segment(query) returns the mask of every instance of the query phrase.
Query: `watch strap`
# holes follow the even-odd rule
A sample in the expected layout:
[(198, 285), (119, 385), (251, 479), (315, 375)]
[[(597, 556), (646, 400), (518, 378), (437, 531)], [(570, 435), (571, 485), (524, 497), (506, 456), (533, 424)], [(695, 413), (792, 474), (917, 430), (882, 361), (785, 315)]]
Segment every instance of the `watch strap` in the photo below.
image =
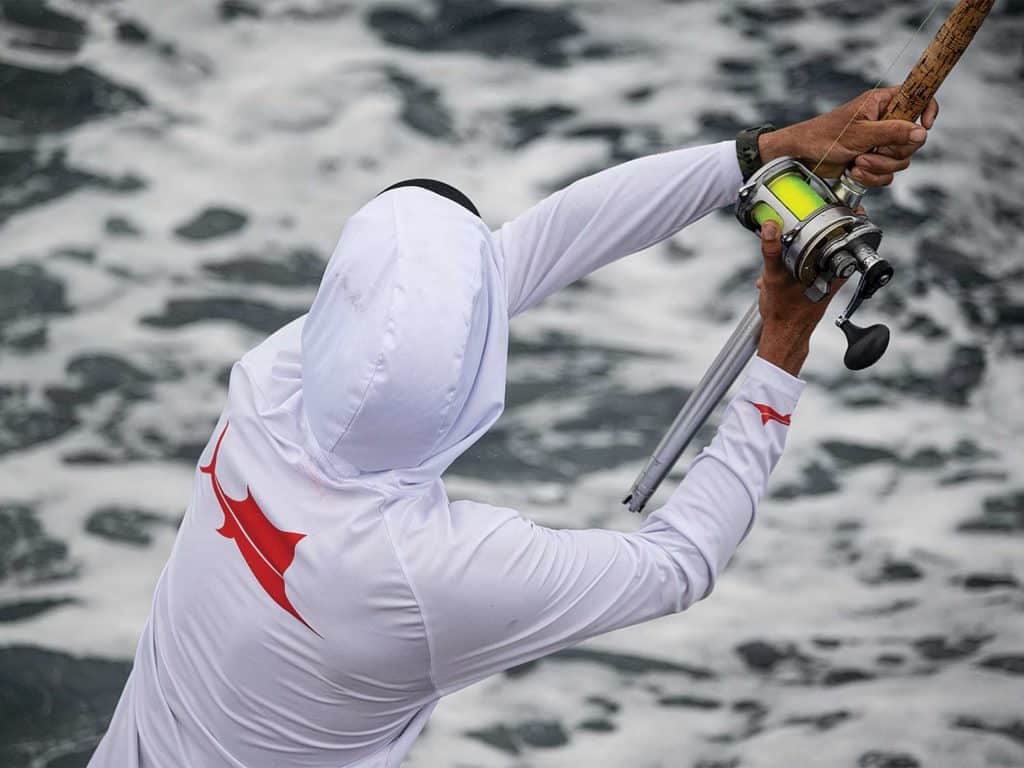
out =
[(758, 139), (762, 134), (777, 130), (771, 122), (744, 129), (737, 134), (736, 141), (736, 155), (744, 181), (748, 180), (763, 164), (758, 146)]

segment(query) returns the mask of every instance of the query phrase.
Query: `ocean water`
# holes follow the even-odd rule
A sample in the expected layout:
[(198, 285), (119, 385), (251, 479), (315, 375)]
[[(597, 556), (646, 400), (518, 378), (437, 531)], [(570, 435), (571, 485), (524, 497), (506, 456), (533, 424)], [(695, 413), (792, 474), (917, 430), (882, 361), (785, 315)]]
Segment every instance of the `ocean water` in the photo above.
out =
[[(728, 138), (744, 124), (797, 121), (849, 98), (881, 78), (898, 83), (953, 3), (943, 1), (923, 33), (890, 65), (932, 6), (926, 1), (592, 0), (220, 0), (0, 0), (0, 766), (62, 768), (84, 765), (113, 708), (190, 489), (194, 465), (224, 401), (227, 367), (245, 351), (307, 307), (345, 218), (384, 186), (411, 175), (441, 177), (467, 191), (495, 227), (574, 178), (645, 153)], [(858, 374), (842, 368), (842, 334), (823, 325), (804, 373), (810, 382), (758, 522), (711, 598), (683, 614), (616, 633), (483, 682), (442, 702), (407, 765), (488, 768), (566, 765), (713, 768), (813, 765), (876, 768), (1024, 766), (1024, 3), (1002, 0), (941, 92), (942, 116), (914, 167), (865, 203), (886, 232), (883, 251), (897, 268), (897, 279), (859, 314), (893, 327), (893, 345), (879, 366)], [(724, 211), (581, 282), (514, 321), (507, 414), (451, 472), (450, 494), (518, 507), (545, 525), (631, 529), (638, 523), (619, 503), (643, 461), (753, 296), (757, 243)]]

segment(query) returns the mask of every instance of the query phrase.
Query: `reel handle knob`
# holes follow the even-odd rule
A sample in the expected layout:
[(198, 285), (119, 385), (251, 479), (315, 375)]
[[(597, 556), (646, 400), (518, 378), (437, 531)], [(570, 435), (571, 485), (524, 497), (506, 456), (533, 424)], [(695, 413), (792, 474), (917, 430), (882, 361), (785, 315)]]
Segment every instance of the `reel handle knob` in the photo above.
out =
[(846, 337), (848, 343), (848, 347), (844, 357), (844, 363), (848, 369), (856, 371), (865, 369), (875, 364), (884, 355), (890, 340), (890, 330), (886, 325), (876, 324), (866, 328), (856, 325), (846, 318), (839, 326)]

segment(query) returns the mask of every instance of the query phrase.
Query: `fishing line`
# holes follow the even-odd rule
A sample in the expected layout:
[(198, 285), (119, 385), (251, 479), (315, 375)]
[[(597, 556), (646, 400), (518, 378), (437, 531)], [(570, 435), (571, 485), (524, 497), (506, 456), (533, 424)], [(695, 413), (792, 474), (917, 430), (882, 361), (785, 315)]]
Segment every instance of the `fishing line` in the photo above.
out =
[[(889, 73), (911, 44), (925, 27), (941, 4), (942, 0), (936, 0), (932, 6), (930, 11), (906, 41), (901, 49), (896, 55), (872, 87), (869, 92), (878, 88), (887, 77)], [(854, 121), (860, 116), (863, 105), (869, 97), (865, 95), (857, 109), (839, 134), (828, 148), (812, 170), (812, 174), (816, 174), (818, 169), (845, 134)]]

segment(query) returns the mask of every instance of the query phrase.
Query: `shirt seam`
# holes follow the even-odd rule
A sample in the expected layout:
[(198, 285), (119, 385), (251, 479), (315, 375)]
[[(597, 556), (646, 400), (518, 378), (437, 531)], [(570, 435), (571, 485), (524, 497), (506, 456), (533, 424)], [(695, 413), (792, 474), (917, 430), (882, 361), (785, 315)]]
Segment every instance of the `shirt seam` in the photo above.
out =
[[(710, 460), (715, 462), (726, 469), (728, 474), (732, 475), (739, 484), (751, 505), (750, 519), (740, 539), (739, 543), (746, 539), (757, 520), (758, 504), (753, 495), (737, 471), (716, 456), (701, 452), (691, 465), (690, 470), (702, 460)], [(704, 594), (694, 602), (698, 602), (707, 598), (716, 585), (717, 577), (714, 568), (702, 546), (690, 536), (686, 536), (696, 549), (704, 563), (708, 573), (708, 586)]]
[[(459, 414), (453, 410), (453, 406), (459, 393), (460, 386), (466, 367), (466, 354), (470, 347), (470, 339), (473, 334), (473, 309), (471, 305), (466, 323), (467, 331), (461, 345), (456, 382), (450, 389), (445, 402), (442, 421), (438, 428), (436, 436), (430, 448), (430, 454), (435, 455), (438, 446), (450, 432)], [(486, 293), (485, 279), (482, 274), (476, 298), (480, 299), (481, 295)], [(486, 331), (484, 337), (484, 344), (486, 348)], [(490, 314), (488, 310), (488, 323), (490, 318)]]
[[(374, 367), (360, 397), (359, 401), (352, 415), (328, 450), (332, 454), (347, 435), (364, 408), (370, 391), (384, 363), (385, 358), (384, 345), (388, 338), (394, 335), (395, 307), (395, 294), (399, 288), (400, 278), (392, 288), (390, 293), (388, 310), (385, 322), (385, 332), (381, 344), (381, 349), (374, 364)], [(391, 200), (392, 215), (397, 232), (398, 218), (395, 208), (395, 201)], [(396, 263), (401, 259), (401, 252), (397, 245), (398, 237), (396, 233)], [(340, 341), (340, 334), (337, 339)]]
[(756, 500), (741, 476), (737, 471), (722, 460), (712, 454), (703, 452), (696, 457), (696, 458), (690, 466), (688, 472), (692, 470), (700, 461), (710, 460), (714, 461), (727, 470), (735, 479), (743, 490), (751, 504), (752, 509), (751, 516), (752, 521), (748, 528), (748, 532), (756, 516), (758, 501)]
[(391, 532), (387, 513), (381, 505), (381, 518), (391, 547), (406, 584), (413, 596), (424, 632), (424, 636), (428, 654), (428, 680), (433, 689), (435, 694), (439, 694), (439, 688), (434, 675), (434, 651), (431, 640), (431, 634), (428, 627), (423, 606), (423, 602), (410, 576)]

